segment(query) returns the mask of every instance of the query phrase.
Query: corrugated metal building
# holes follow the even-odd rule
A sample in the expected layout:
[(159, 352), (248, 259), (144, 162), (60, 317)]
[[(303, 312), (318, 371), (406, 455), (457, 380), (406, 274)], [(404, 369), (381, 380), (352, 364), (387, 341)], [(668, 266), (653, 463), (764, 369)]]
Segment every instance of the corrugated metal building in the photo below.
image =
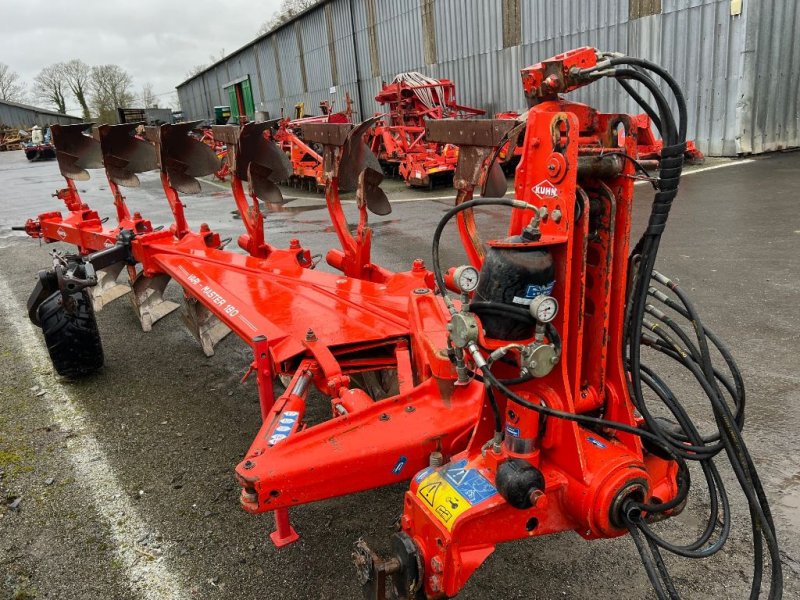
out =
[(56, 123), (64, 125), (83, 122), (81, 118), (31, 106), (8, 101), (0, 100), (0, 125), (16, 128), (23, 128), (28, 129), (35, 125), (45, 127)]
[[(254, 110), (267, 112), (273, 117), (292, 113), (294, 103), (303, 102), (311, 113), (321, 100), (335, 100), (337, 109), (342, 109), (348, 91), (361, 118), (381, 110), (373, 100), (383, 81), (390, 81), (398, 72), (416, 70), (430, 76), (455, 80), (459, 103), (485, 108), (490, 113), (525, 107), (519, 76), (520, 68), (571, 48), (588, 45), (650, 59), (669, 69), (685, 90), (689, 107), (689, 135), (704, 153), (715, 155), (732, 155), (800, 146), (800, 11), (797, 0), (325, 0), (268, 35), (264, 35), (177, 87), (183, 112), (188, 119), (212, 119), (214, 105), (230, 105), (238, 85), (246, 81)], [(576, 96), (602, 109), (638, 111), (632, 103), (619, 106), (619, 90), (608, 80)]]

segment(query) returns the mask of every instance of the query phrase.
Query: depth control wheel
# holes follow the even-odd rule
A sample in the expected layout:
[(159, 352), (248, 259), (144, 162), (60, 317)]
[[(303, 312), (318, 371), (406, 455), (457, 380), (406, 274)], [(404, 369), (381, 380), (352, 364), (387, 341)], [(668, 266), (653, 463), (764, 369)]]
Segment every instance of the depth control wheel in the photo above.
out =
[(64, 295), (57, 291), (45, 299), (38, 308), (37, 315), (43, 333), (50, 358), (57, 373), (68, 378), (79, 378), (95, 372), (103, 366), (104, 355), (95, 315), (88, 292), (84, 289)]

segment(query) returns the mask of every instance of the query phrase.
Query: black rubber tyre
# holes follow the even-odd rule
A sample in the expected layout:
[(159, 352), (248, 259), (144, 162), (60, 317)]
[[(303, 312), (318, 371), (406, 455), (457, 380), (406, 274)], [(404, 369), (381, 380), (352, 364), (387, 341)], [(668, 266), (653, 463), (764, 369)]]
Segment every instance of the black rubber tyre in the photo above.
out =
[(70, 302), (75, 304), (74, 311), (68, 312), (64, 307), (64, 301), (61, 292), (56, 292), (47, 298), (39, 307), (37, 312), (50, 358), (57, 373), (62, 376), (73, 379), (82, 377), (98, 371), (104, 365), (104, 355), (95, 315), (90, 298), (86, 289), (70, 294)]

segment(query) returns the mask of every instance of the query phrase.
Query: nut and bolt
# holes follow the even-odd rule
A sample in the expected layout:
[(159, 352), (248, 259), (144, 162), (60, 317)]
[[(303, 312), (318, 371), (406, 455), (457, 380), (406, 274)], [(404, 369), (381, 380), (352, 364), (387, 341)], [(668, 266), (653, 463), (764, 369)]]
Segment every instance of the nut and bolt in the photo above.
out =
[(305, 337), (306, 341), (315, 341), (318, 339), (317, 338), (314, 332), (311, 328), (309, 328), (306, 333)]
[(546, 502), (546, 498), (544, 492), (539, 489), (533, 489), (530, 494), (529, 497), (532, 507), (536, 507), (543, 508)]
[(441, 582), (441, 578), (437, 575), (433, 575), (435, 576), (431, 576), (429, 581), (431, 590), (436, 593), (442, 591)]
[(249, 460), (247, 460), (244, 464), (244, 468), (248, 470), (253, 468), (255, 465), (255, 463)]
[(552, 219), (555, 223), (559, 223), (561, 221), (562, 217), (562, 211), (559, 209), (555, 209), (552, 213)]
[(443, 463), (443, 455), (440, 451), (431, 452), (429, 459), (429, 465), (432, 467), (440, 467)]

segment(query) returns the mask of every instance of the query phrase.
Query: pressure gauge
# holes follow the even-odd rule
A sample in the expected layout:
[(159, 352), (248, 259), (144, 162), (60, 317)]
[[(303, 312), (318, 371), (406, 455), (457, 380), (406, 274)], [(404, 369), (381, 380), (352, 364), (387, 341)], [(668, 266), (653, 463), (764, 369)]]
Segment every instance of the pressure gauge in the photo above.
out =
[(477, 287), (479, 279), (479, 272), (475, 267), (468, 265), (456, 268), (454, 275), (454, 281), (456, 286), (461, 292), (468, 293), (474, 291)]
[(554, 319), (558, 311), (558, 304), (554, 297), (544, 295), (540, 295), (533, 299), (530, 305), (530, 312), (534, 319), (540, 323), (548, 323)]

